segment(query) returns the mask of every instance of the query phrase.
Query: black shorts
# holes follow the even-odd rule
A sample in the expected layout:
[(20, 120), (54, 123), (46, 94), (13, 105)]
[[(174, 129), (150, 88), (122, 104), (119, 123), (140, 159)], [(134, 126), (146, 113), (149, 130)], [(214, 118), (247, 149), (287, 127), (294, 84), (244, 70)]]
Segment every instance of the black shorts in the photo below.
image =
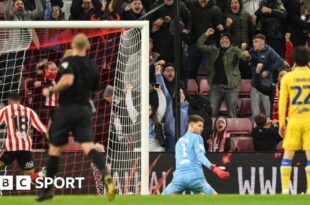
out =
[(90, 106), (84, 105), (72, 105), (68, 106), (61, 106), (56, 109), (52, 117), (52, 123), (49, 132), (49, 143), (55, 146), (59, 146), (66, 145), (68, 142), (69, 132), (71, 131), (74, 137), (75, 141), (80, 143), (89, 142), (93, 142), (92, 135), (92, 114)]
[(1, 161), (7, 166), (9, 165), (16, 159), (21, 169), (26, 170), (30, 170), (34, 168), (34, 164), (32, 158), (32, 152), (30, 151), (5, 151), (1, 157), (0, 156), (0, 161)]

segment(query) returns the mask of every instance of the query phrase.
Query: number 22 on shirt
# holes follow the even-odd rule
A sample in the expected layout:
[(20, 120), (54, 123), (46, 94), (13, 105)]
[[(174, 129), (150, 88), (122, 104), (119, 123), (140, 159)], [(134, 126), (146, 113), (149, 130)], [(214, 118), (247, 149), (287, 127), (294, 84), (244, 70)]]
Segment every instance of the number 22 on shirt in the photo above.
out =
[[(297, 92), (295, 96), (296, 97), (293, 97), (292, 101), (292, 105), (297, 105), (310, 104), (310, 85), (306, 85), (302, 86), (291, 86), (290, 89), (291, 91), (296, 90)], [(304, 98), (303, 100), (303, 96), (307, 96)], [(303, 94), (305, 92), (308, 94)]]

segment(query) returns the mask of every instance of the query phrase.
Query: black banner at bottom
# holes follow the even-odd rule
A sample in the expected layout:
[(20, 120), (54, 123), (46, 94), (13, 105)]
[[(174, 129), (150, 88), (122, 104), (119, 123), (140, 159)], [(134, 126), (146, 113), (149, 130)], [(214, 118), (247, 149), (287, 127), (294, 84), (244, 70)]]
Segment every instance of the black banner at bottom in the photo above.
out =
[[(226, 170), (230, 172), (230, 178), (227, 180), (221, 180), (209, 170), (205, 168), (205, 176), (209, 184), (220, 194), (272, 194), (281, 193), (281, 186), (280, 165), (282, 157), (282, 153), (208, 153), (207, 156), (211, 162), (219, 166), (225, 166)], [(84, 177), (85, 179), (82, 183), (82, 189), (57, 189), (56, 194), (99, 194), (103, 193), (103, 185), (97, 184), (98, 180), (94, 180), (95, 170), (91, 165), (90, 161), (80, 152), (75, 152), (71, 153), (65, 153), (62, 157), (57, 176), (64, 177)], [(175, 166), (175, 162), (174, 153), (150, 153), (150, 171), (149, 182), (151, 194), (161, 194), (164, 188), (171, 182)], [(298, 152), (293, 161), (293, 166), (290, 187), (291, 194), (303, 194), (306, 190), (306, 181), (305, 171), (306, 159), (303, 152)], [(46, 153), (34, 153), (33, 157), (36, 169), (45, 165), (47, 157)], [(37, 190), (33, 189), (26, 191), (21, 191), (15, 190), (15, 184), (12, 190), (0, 191), (4, 195), (19, 195), (36, 194)], [(1, 175), (11, 175), (15, 176), (21, 174), (21, 169), (14, 163), (7, 168), (5, 172), (1, 171)], [(125, 188), (120, 186), (121, 180), (118, 173), (113, 172), (114, 181), (116, 182), (118, 193), (123, 194)], [(133, 179), (134, 187), (132, 192), (139, 192), (139, 182)]]
[[(208, 182), (218, 193), (237, 194), (272, 194), (281, 193), (281, 184), (280, 165), (282, 157), (282, 153), (210, 153), (206, 155), (211, 162), (219, 166), (225, 166), (226, 170), (230, 172), (230, 178), (227, 180), (222, 180), (218, 178), (209, 170), (205, 168), (205, 176)], [(174, 154), (170, 153), (153, 153), (150, 155), (151, 163), (150, 168), (155, 167), (151, 170), (150, 179), (150, 191), (154, 194), (160, 194), (164, 188), (170, 183), (175, 167), (175, 163)], [(293, 194), (301, 194), (306, 192), (306, 177), (305, 172), (306, 160), (304, 152), (296, 153), (296, 154), (293, 164), (290, 187), (290, 192)]]

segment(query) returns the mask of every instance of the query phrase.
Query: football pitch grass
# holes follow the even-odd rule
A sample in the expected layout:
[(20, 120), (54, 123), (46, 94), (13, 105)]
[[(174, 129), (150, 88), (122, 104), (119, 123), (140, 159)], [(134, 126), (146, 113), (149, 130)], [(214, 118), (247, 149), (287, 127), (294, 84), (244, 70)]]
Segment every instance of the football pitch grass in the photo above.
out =
[(35, 201), (35, 196), (8, 196), (0, 197), (0, 204), (7, 205), (34, 205), (38, 204), (47, 205), (101, 205), (105, 204), (109, 205), (139, 205), (137, 204), (146, 205), (310, 205), (310, 195), (218, 195), (214, 196), (192, 195), (164, 196), (117, 196), (115, 200), (111, 202), (108, 201), (106, 197), (102, 196), (84, 195), (86, 196), (76, 195), (74, 196), (57, 196), (53, 198), (55, 199), (45, 201), (39, 203)]

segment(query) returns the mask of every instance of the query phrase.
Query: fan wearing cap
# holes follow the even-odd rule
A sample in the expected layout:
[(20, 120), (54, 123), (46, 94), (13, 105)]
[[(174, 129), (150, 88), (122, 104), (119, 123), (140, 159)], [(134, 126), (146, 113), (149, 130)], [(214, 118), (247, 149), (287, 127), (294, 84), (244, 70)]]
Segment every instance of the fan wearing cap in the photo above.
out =
[(208, 152), (226, 152), (230, 150), (230, 134), (226, 132), (227, 126), (227, 119), (224, 117), (218, 117), (214, 122), (214, 130), (212, 134), (208, 139), (207, 142), (207, 147)]
[(207, 79), (210, 86), (211, 86), (210, 99), (212, 109), (212, 113), (213, 117), (217, 117), (221, 103), (224, 99), (227, 105), (228, 111), (227, 116), (233, 118), (231, 117), (236, 117), (236, 106), (238, 98), (238, 92), (237, 88), (240, 84), (241, 80), (241, 76), (239, 68), (239, 59), (247, 60), (251, 59), (248, 51), (243, 51), (237, 47), (231, 46), (230, 36), (229, 33), (222, 33), (220, 36), (219, 47), (204, 44), (208, 37), (214, 35), (216, 31), (212, 28), (209, 28), (205, 33), (200, 36), (196, 43), (197, 48), (206, 53), (209, 59), (208, 63), (208, 67), (209, 71), (207, 75)]

